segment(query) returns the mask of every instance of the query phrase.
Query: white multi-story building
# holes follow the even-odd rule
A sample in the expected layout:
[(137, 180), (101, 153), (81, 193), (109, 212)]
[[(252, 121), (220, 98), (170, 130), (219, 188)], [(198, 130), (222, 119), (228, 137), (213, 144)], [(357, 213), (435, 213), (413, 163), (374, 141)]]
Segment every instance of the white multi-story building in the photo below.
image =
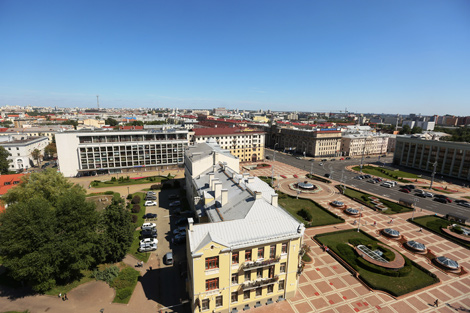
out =
[(72, 177), (78, 175), (94, 175), (98, 173), (117, 173), (153, 170), (183, 165), (184, 150), (189, 141), (187, 128), (169, 129), (144, 130), (136, 131), (106, 131), (102, 130), (88, 131), (71, 131), (56, 134), (57, 151), (59, 162), (59, 170), (67, 177)]
[(341, 142), (341, 152), (343, 156), (351, 156), (372, 155), (380, 155), (388, 152), (388, 148), (389, 134), (360, 133), (355, 134), (347, 134), (343, 135)]
[(0, 137), (0, 146), (4, 147), (11, 155), (7, 158), (12, 161), (10, 164), (10, 171), (22, 171), (30, 168), (34, 166), (35, 161), (31, 153), (36, 149), (40, 151), (40, 155), (44, 155), (44, 149), (49, 143), (49, 139), (46, 137), (29, 137), (18, 135), (12, 135), (8, 136)]

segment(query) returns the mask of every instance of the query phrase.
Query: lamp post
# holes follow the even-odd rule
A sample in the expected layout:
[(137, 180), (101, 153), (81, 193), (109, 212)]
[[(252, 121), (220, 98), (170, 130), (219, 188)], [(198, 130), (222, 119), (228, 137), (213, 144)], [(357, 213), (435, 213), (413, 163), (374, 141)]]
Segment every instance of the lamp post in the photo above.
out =
[(367, 139), (370, 137), (368, 136), (364, 138), (364, 143), (362, 152), (362, 156), (360, 166), (360, 172), (362, 175), (363, 164), (365, 151)]
[(434, 177), (436, 173), (437, 163), (437, 159), (433, 164), (433, 171), (431, 175), (430, 189), (430, 191), (432, 191), (432, 187), (434, 179)]
[(128, 191), (128, 197), (130, 193), (129, 190), (129, 186), (127, 187)]
[(414, 198), (414, 200), (415, 204), (413, 208), (412, 217), (411, 219), (414, 220), (414, 216), (416, 209), (416, 205), (418, 201), (419, 203), (419, 199), (418, 198)]
[(273, 163), (275, 161), (275, 157), (276, 145), (278, 145), (278, 143), (275, 143), (273, 151)]
[(361, 212), (359, 216), (359, 219), (357, 231), (358, 232), (360, 231), (361, 219), (363, 208), (361, 205), (360, 210)]
[(312, 161), (311, 163), (311, 169), (310, 173), (312, 176), (313, 172), (313, 165), (314, 165)]
[(273, 184), (274, 176), (274, 166), (272, 166), (272, 178), (271, 185), (274, 189), (274, 182)]

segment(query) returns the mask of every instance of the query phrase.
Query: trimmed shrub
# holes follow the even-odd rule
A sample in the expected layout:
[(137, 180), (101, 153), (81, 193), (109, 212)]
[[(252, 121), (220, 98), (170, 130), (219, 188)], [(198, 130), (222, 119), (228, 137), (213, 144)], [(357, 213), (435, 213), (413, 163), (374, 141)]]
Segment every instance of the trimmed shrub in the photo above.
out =
[(133, 224), (137, 223), (138, 219), (138, 216), (136, 215), (131, 215), (131, 219), (132, 223), (135, 223)]
[(126, 199), (131, 200), (132, 198), (132, 194), (128, 194), (128, 197), (127, 195)]
[(105, 281), (106, 283), (110, 284), (119, 274), (119, 269), (118, 267), (113, 265), (104, 269), (103, 271), (96, 269), (93, 272), (93, 277), (97, 280)]
[(157, 190), (162, 189), (162, 184), (154, 184), (152, 185), (151, 185), (150, 189), (153, 190)]
[(116, 291), (116, 298), (122, 301), (131, 296), (133, 292), (133, 288), (129, 287), (128, 288), (120, 289)]
[(103, 194), (108, 195), (114, 195), (114, 192), (112, 191), (107, 191)]
[(133, 197), (131, 202), (133, 203), (131, 204), (139, 204), (141, 200), (141, 199), (140, 197), (136, 195), (136, 196)]
[(304, 209), (302, 209), (298, 211), (297, 214), (298, 215), (304, 219), (304, 220), (308, 221), (312, 221), (312, 217), (311, 213)]
[(134, 204), (131, 211), (133, 212), (131, 213), (139, 213), (140, 211), (140, 205), (138, 204)]

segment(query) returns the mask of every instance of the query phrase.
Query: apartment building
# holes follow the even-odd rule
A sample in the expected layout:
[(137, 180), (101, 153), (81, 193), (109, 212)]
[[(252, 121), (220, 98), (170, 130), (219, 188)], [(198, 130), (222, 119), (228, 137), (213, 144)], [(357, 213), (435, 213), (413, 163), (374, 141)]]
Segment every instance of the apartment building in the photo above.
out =
[(213, 138), (221, 147), (223, 149), (229, 150), (231, 154), (238, 158), (242, 162), (255, 162), (264, 159), (265, 153), (264, 149), (265, 145), (265, 133), (261, 131), (256, 131), (246, 128), (224, 127), (225, 128), (217, 127), (211, 128), (195, 128), (193, 140), (194, 143), (202, 143), (207, 141), (208, 139)]
[(196, 214), (197, 224), (190, 218), (187, 232), (187, 251), (189, 286), (192, 312), (228, 312), (233, 313), (270, 304), (294, 296), (298, 286), (300, 254), (305, 227), (278, 205), (278, 196), (271, 187), (256, 177), (238, 173), (239, 160), (215, 143), (215, 139), (187, 148), (185, 155), (185, 174), (188, 200)]
[(362, 134), (358, 133), (356, 134), (347, 134), (343, 135), (341, 143), (341, 147), (340, 151), (343, 156), (353, 156), (372, 155), (380, 155), (388, 152), (388, 146), (389, 134), (374, 134), (376, 133)]
[(46, 137), (30, 137), (19, 135), (11, 135), (9, 136), (0, 137), (0, 146), (4, 147), (11, 155), (7, 158), (11, 161), (10, 166), (10, 170), (19, 172), (30, 168), (34, 166), (36, 162), (32, 156), (32, 152), (37, 149), (42, 156), (44, 153), (44, 149), (49, 143), (49, 139)]
[(0, 128), (0, 136), (9, 136), (13, 134), (16, 135), (23, 135), (29, 137), (41, 137), (43, 136), (48, 137), (49, 141), (52, 142), (56, 133), (65, 131), (66, 130), (72, 130), (75, 128), (71, 125), (48, 125), (46, 126), (41, 126), (13, 128)]
[(432, 172), (436, 165), (436, 175), (455, 177), (466, 180), (470, 180), (470, 143), (452, 142), (446, 141), (428, 140), (424, 137), (410, 136), (396, 136), (396, 147), (393, 160), (394, 164), (405, 166), (423, 171)]
[(104, 130), (86, 131), (69, 131), (56, 134), (56, 139), (59, 169), (66, 177), (86, 175), (95, 175), (101, 173), (116, 173), (139, 172), (179, 166), (183, 166), (184, 156), (184, 148), (189, 144), (188, 130), (181, 128), (176, 129), (164, 129), (129, 131), (108, 131)]

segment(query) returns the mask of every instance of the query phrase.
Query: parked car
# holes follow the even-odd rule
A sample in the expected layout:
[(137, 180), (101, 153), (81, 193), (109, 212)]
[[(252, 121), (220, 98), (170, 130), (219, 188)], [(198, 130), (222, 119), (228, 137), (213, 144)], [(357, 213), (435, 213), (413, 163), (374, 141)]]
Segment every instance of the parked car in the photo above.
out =
[(155, 213), (146, 213), (143, 217), (144, 219), (148, 219), (157, 218), (157, 214)]
[(413, 185), (407, 185), (405, 186), (409, 188), (407, 189), (415, 190), (416, 187)]
[(323, 177), (330, 178), (331, 176), (331, 174), (327, 173), (323, 175), (325, 176)]
[(366, 156), (366, 158), (372, 158), (370, 156)]
[(430, 197), (430, 198), (434, 197), (434, 194), (433, 194), (429, 192), (425, 192), (423, 193), (424, 197)]
[(152, 195), (156, 196), (156, 193), (152, 191), (147, 191), (146, 195), (147, 194), (148, 195)]
[(371, 177), (371, 175), (367, 174), (368, 175), (363, 175), (364, 179), (370, 179)]
[(328, 159), (321, 159), (322, 162), (324, 162), (328, 161)]
[(452, 201), (452, 200), (448, 198), (448, 197), (444, 195), (437, 194), (433, 196), (436, 198), (444, 199), (448, 202), (446, 203), (451, 203)]
[(468, 202), (459, 202), (461, 203), (457, 203), (457, 204), (465, 207), (470, 208), (470, 203)]
[(179, 195), (175, 194), (170, 194), (168, 197), (169, 200), (177, 200), (179, 199)]
[(141, 233), (142, 238), (157, 238), (157, 233), (156, 229), (152, 229), (150, 230), (143, 230)]
[(186, 227), (179, 227), (173, 230), (173, 234), (175, 235), (183, 233), (186, 233)]
[(345, 158), (341, 158), (339, 159), (340, 161), (345, 160)]
[(379, 182), (373, 179), (371, 179), (367, 181), (370, 183), (371, 183), (375, 184)]
[(171, 252), (169, 252), (165, 254), (163, 258), (163, 263), (167, 265), (172, 265), (173, 263), (173, 253)]
[(170, 203), (169, 206), (171, 207), (175, 207), (181, 205), (181, 202), (179, 201), (174, 201)]
[(147, 201), (151, 200), (154, 201), (152, 200), (157, 200), (157, 197), (153, 195), (149, 195), (147, 196), (143, 199)]
[(344, 159), (349, 160), (351, 159), (351, 157), (347, 157)]
[(410, 190), (406, 188), (401, 188), (399, 191), (406, 193), (410, 193)]
[(186, 242), (186, 236), (180, 236), (178, 235), (174, 237), (173, 242), (174, 244), (178, 245)]
[(144, 223), (141, 228), (143, 230), (149, 230), (154, 229), (156, 228), (156, 224), (154, 223)]
[(323, 166), (323, 163), (321, 162), (320, 161), (319, 166)]
[(154, 238), (145, 238), (143, 239), (139, 242), (140, 247), (141, 246), (143, 246), (147, 244), (153, 244), (157, 245), (158, 243), (158, 239)]
[(300, 160), (304, 159), (301, 157), (296, 157), (296, 159)]
[(463, 200), (459, 199), (454, 201), (456, 202), (454, 203), (458, 204), (469, 203), (467, 200)]
[(180, 219), (176, 220), (175, 225), (186, 225), (188, 223), (188, 219), (186, 218), (178, 218)]
[(311, 162), (314, 162), (316, 160), (312, 158), (308, 160)]
[(392, 185), (388, 184), (390, 183), (385, 182), (380, 185), (381, 186), (388, 188), (392, 188)]
[(157, 206), (157, 202), (155, 201), (146, 201), (144, 205), (145, 206)]
[(142, 246), (140, 246), (138, 250), (141, 252), (148, 252), (157, 250), (157, 244), (146, 244)]

